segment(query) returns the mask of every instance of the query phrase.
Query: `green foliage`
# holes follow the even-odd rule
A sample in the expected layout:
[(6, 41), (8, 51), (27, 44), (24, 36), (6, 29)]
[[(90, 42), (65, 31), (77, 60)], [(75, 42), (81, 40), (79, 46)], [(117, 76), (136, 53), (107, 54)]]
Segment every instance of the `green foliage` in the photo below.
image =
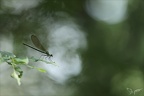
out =
[(29, 68), (39, 70), (37, 71), (45, 73), (47, 71), (45, 70), (44, 69), (29, 65), (29, 61), (36, 62), (40, 61), (45, 63), (48, 64), (54, 64), (56, 63), (52, 61), (50, 62), (47, 61), (42, 59), (38, 59), (34, 57), (28, 58), (29, 57), (23, 58), (19, 58), (17, 57), (12, 53), (4, 51), (0, 51), (0, 64), (4, 63), (2, 62), (7, 62), (5, 63), (11, 65), (13, 69), (13, 74), (12, 72), (11, 77), (17, 80), (18, 85), (21, 85), (21, 79), (23, 75), (23, 72), (20, 66), (24, 65), (28, 67)]

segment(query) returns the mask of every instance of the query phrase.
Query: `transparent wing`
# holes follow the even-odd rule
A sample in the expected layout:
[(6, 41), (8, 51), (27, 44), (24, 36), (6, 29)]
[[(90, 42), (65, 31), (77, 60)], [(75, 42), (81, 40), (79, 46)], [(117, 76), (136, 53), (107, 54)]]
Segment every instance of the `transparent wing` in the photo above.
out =
[(39, 49), (43, 51), (47, 51), (42, 45), (39, 40), (35, 35), (31, 35), (31, 39), (34, 45)]

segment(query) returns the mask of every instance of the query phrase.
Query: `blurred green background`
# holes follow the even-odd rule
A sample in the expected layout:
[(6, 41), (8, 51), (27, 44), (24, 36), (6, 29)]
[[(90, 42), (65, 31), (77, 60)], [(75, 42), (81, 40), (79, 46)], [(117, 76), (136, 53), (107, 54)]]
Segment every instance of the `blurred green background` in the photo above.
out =
[[(50, 50), (54, 53), (58, 54), (59, 50), (55, 49), (60, 46), (65, 47), (69, 49), (66, 54), (73, 54), (67, 58), (70, 58), (78, 54), (80, 62), (81, 68), (80, 72), (72, 77), (68, 75), (66, 81), (62, 83), (58, 83), (59, 79), (58, 78), (55, 82), (55, 78), (51, 78), (46, 76), (48, 75), (23, 67), (24, 75), (22, 81), (22, 85), (18, 86), (15, 81), (16, 80), (11, 79), (10, 74), (12, 70), (9, 65), (3, 64), (0, 65), (0, 96), (144, 96), (144, 0), (0, 0), (0, 51), (6, 51), (11, 52), (15, 54), (20, 57), (27, 56), (30, 51), (26, 51), (27, 48), (22, 45), (22, 42), (31, 42), (29, 38), (31, 34), (37, 34), (42, 41), (47, 42), (44, 46), (53, 46)], [(61, 33), (66, 27), (63, 29), (57, 29), (64, 25), (70, 25), (69, 27), (73, 29), (75, 33), (74, 38), (68, 39), (64, 39), (65, 41), (64, 42), (68, 41), (68, 43), (59, 43), (63, 42), (61, 39), (67, 36), (70, 36), (74, 33), (68, 33), (66, 32), (62, 34)], [(73, 43), (69, 48), (70, 41), (76, 40), (79, 42), (76, 46), (82, 46), (77, 48), (73, 47)], [(62, 67), (63, 65), (61, 61), (65, 62), (67, 55), (63, 59), (59, 59)], [(54, 55), (55, 58), (60, 58), (56, 56), (58, 55)], [(74, 58), (73, 63), (77, 62)], [(65, 70), (69, 70), (66, 66)], [(73, 52), (74, 48), (77, 50)], [(54, 66), (53, 69), (58, 68)], [(70, 69), (74, 69), (71, 66)], [(53, 66), (51, 65), (45, 65), (48, 66)], [(60, 33), (57, 35), (58, 31)]]

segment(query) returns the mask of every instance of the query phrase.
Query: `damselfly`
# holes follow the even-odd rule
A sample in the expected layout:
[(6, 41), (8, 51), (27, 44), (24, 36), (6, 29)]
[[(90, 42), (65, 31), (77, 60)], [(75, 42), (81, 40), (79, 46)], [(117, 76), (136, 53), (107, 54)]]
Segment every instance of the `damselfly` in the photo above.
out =
[[(31, 48), (45, 54), (44, 54), (50, 58), (50, 57), (53, 57), (53, 55), (51, 54), (43, 46), (39, 40), (35, 35), (31, 35), (31, 39), (33, 43), (35, 45), (35, 47), (33, 47), (25, 43), (22, 44)], [(36, 49), (35, 47), (37, 47)], [(38, 49), (37, 48), (38, 48)]]

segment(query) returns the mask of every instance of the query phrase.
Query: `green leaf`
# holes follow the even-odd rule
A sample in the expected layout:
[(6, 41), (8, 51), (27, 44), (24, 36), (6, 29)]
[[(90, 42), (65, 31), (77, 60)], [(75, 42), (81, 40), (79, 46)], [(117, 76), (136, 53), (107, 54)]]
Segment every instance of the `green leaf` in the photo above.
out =
[(11, 62), (11, 59), (17, 57), (15, 55), (9, 52), (4, 51), (0, 51), (0, 63), (5, 62)]
[(43, 62), (47, 64), (51, 64), (56, 65), (56, 63), (51, 60), (52, 61), (48, 61), (44, 59), (38, 58), (40, 59), (34, 58), (36, 57), (31, 57), (30, 60), (32, 60), (34, 62), (38, 62), (39, 61)]
[(18, 77), (21, 78), (23, 74), (23, 72), (19, 66), (14, 66), (15, 71), (19, 73)]
[(28, 67), (32, 69), (36, 68), (35, 67), (30, 65), (25, 65)]
[(45, 72), (47, 71), (41, 68), (35, 68), (40, 72), (46, 73)]
[(3, 59), (8, 60), (12, 58), (13, 58), (17, 57), (13, 54), (9, 52), (4, 51), (0, 51), (0, 55)]
[(25, 58), (13, 58), (13, 63), (18, 64), (28, 64), (29, 63), (29, 59), (27, 57)]
[(32, 56), (33, 57), (28, 58), (34, 62), (36, 62), (40, 60), (36, 58)]
[(21, 85), (21, 80), (15, 70), (14, 70), (12, 74), (11, 75), (12, 77), (16, 79), (19, 86)]
[(4, 63), (4, 61), (0, 52), (0, 65), (3, 61)]

